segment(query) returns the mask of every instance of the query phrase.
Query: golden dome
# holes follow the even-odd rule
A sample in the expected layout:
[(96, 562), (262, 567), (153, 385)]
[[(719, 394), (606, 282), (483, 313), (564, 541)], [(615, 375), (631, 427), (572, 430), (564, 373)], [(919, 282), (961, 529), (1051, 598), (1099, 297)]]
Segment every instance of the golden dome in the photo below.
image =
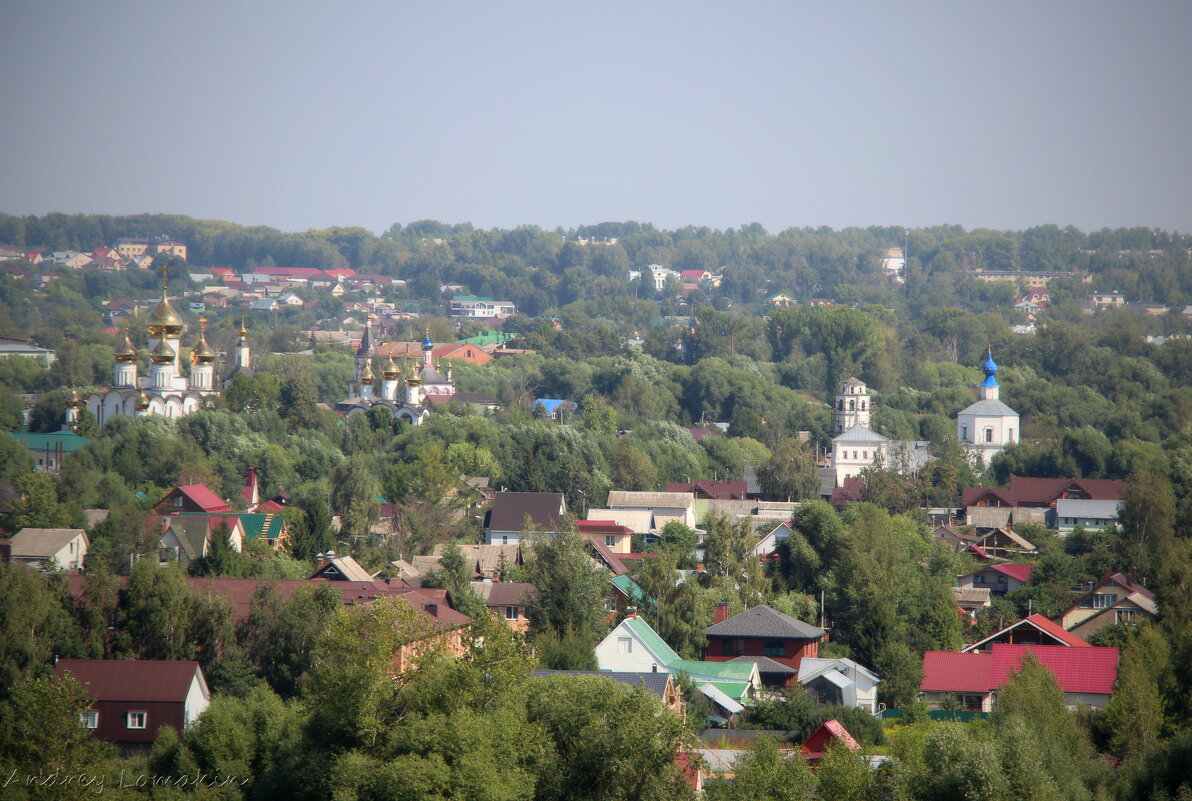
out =
[(130, 339), (129, 335), (126, 333), (122, 343), (114, 350), (114, 357), (117, 362), (134, 362), (137, 357), (137, 352)]
[(78, 407), (82, 404), (76, 388), (72, 386), (70, 393), (67, 400), (67, 406), (72, 407)]
[(162, 299), (148, 318), (147, 327), (149, 334), (156, 337), (166, 336), (175, 337), (181, 334), (183, 327), (182, 321), (164, 294)]
[(172, 362), (176, 359), (177, 354), (166, 339), (162, 338), (150, 353), (150, 358), (153, 363), (158, 364), (164, 364)]
[(242, 318), (239, 334), (242, 339), (247, 336), (247, 330), (244, 318)]
[(382, 377), (386, 380), (396, 380), (400, 378), (400, 370), (391, 355), (382, 369)]
[(374, 381), (375, 377), (372, 369), (371, 360), (366, 360), (360, 375), (360, 381), (363, 383), (370, 383)]
[(205, 334), (200, 334), (199, 340), (190, 353), (190, 358), (192, 365), (199, 364), (211, 364), (216, 358), (216, 354), (210, 347), (205, 338)]
[(137, 411), (144, 411), (149, 408), (150, 402), (148, 397), (142, 388), (134, 403), (134, 406)]

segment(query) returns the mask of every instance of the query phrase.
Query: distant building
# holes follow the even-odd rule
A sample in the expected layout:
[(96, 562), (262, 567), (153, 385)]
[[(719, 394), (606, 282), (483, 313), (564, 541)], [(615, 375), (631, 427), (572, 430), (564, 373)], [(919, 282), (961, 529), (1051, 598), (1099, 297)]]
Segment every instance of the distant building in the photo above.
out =
[(977, 452), (984, 466), (988, 466), (993, 457), (1001, 452), (1009, 445), (1019, 441), (1021, 429), (1018, 413), (998, 399), (1000, 388), (995, 376), (999, 369), (989, 350), (981, 368), (987, 377), (978, 388), (979, 399), (957, 415), (958, 440)]

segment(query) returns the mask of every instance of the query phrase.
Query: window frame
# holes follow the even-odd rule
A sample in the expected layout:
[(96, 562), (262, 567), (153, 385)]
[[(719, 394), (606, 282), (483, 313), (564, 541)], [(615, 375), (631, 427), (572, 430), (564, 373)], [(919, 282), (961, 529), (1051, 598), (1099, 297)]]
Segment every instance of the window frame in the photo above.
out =
[[(148, 716), (147, 711), (139, 710), (130, 710), (125, 712), (126, 724), (126, 729), (133, 730), (143, 730), (147, 729)], [(138, 721), (140, 725), (134, 725), (134, 721)]]

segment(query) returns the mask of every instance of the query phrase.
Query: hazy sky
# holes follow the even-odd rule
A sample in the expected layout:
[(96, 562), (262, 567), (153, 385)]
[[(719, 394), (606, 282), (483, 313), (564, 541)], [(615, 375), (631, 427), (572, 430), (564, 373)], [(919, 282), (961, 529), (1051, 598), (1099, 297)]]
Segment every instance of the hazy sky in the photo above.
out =
[(758, 221), (774, 232), (790, 226), (955, 223), (1013, 230), (1045, 223), (1095, 228), (1140, 225), (1192, 231), (1192, 2), (654, 2), (399, 2), (111, 1), (0, 0), (0, 108), (0, 212), (169, 212), (293, 230), (359, 224), (379, 233), (393, 223), (430, 218), (485, 227), (560, 226), (633, 219), (669, 228), (693, 224), (720, 228)]

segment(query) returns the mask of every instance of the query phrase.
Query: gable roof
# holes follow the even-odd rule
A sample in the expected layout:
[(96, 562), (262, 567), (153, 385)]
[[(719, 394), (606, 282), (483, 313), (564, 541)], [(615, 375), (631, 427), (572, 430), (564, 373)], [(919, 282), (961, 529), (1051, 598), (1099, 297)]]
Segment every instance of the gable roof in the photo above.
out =
[(848, 443), (852, 442), (861, 443), (880, 443), (889, 442), (888, 438), (862, 425), (856, 425), (837, 436), (832, 438), (832, 442), (839, 442)]
[(1112, 694), (1117, 675), (1118, 648), (1089, 647), (1075, 648), (1065, 646), (994, 644), (992, 651), (991, 681), (994, 687), (1002, 687), (1020, 668), (1028, 650), (1033, 652), (1046, 667), (1055, 675), (1057, 682), (1066, 693)]
[(546, 532), (558, 532), (564, 524), (564, 497), (562, 493), (542, 492), (503, 492), (496, 494), (486, 520), (486, 528), (496, 531), (523, 531), (526, 517), (529, 517), (532, 525)]
[(1024, 583), (1028, 582), (1032, 573), (1034, 564), (1002, 563), (988, 566), (986, 569), (1001, 573), (1020, 582)]
[(1126, 487), (1126, 481), (1111, 479), (1090, 479), (1011, 477), (1010, 482), (1010, 492), (1018, 499), (1019, 503), (1034, 504), (1048, 504), (1058, 499), (1063, 493), (1074, 493), (1084, 495), (1087, 500), (1111, 500), (1119, 497)]
[(54, 667), (54, 674), (60, 677), (68, 673), (87, 688), (88, 695), (93, 701), (184, 702), (194, 679), (198, 676), (204, 690), (207, 689), (198, 661), (59, 659)]
[(677, 482), (669, 482), (666, 486), (667, 493), (693, 493), (696, 498), (713, 499), (729, 499), (746, 500), (748, 493), (746, 481), (716, 480), (698, 480), (689, 483)]
[(372, 581), (372, 575), (357, 562), (353, 557), (345, 555), (326, 558), (326, 563), (319, 566), (310, 577), (312, 579), (338, 575), (344, 578), (339, 580), (367, 582)]
[(826, 634), (823, 630), (764, 605), (759, 605), (713, 625), (704, 630), (707, 635), (738, 637), (761, 637), (815, 639), (821, 638)]
[(688, 492), (654, 492), (613, 490), (609, 492), (607, 503), (608, 507), (622, 506), (653, 509), (658, 507), (667, 508), (694, 508), (694, 496)]
[(757, 665), (759, 672), (770, 673), (795, 674), (797, 671), (791, 667), (766, 656), (746, 656), (742, 655), (726, 661), (731, 662), (749, 662)]
[(976, 652), (950, 652), (929, 650), (924, 653), (920, 690), (927, 692), (988, 693), (994, 688), (991, 682), (993, 659), (992, 653)]
[(177, 491), (181, 493), (205, 511), (209, 513), (233, 511), (229, 505), (205, 485), (197, 484), (193, 485), (185, 485), (177, 487)]
[(1067, 631), (1041, 614), (1035, 613), (1006, 627), (991, 635), (962, 649), (965, 653), (975, 651), (986, 643), (1020, 628), (1032, 628), (1058, 642), (1057, 644), (1068, 647), (1092, 647), (1089, 643), (1077, 636)]
[(1124, 574), (1120, 573), (1108, 573), (1088, 592), (1079, 597), (1073, 604), (1060, 615), (1061, 619), (1074, 609), (1080, 607), (1087, 599), (1096, 594), (1101, 590), (1110, 585), (1115, 585), (1126, 590), (1128, 598), (1135, 595), (1140, 596), (1143, 602), (1136, 601), (1140, 606), (1154, 608), (1154, 595), (1150, 590), (1134, 581)]
[(922, 691), (987, 693), (1002, 687), (1020, 668), (1027, 651), (1033, 652), (1052, 673), (1064, 693), (1112, 694), (1117, 673), (1118, 648), (993, 643), (991, 652), (951, 652), (929, 651), (924, 653)]
[(518, 582), (471, 582), (471, 589), (484, 600), (486, 606), (523, 606), (531, 601), (536, 589), (532, 583)]
[(846, 729), (835, 719), (830, 719), (821, 725), (801, 746), (801, 750), (808, 755), (817, 756), (825, 753), (832, 742), (838, 742), (850, 751), (855, 751), (860, 749), (859, 745)]
[(76, 538), (80, 536), (87, 542), (87, 537), (84, 529), (77, 529), (23, 528), (10, 539), (10, 553), (14, 556), (47, 557), (54, 555)]
[(593, 537), (586, 540), (588, 545), (594, 550), (602, 563), (618, 577), (628, 573), (628, 569), (621, 560), (621, 555), (615, 553), (602, 541), (598, 538)]
[(644, 592), (629, 576), (621, 574), (614, 577), (610, 583), (629, 600), (641, 604), (645, 599)]
[(624, 526), (634, 533), (645, 533), (650, 532), (653, 526), (653, 513), (649, 510), (626, 509), (622, 510), (600, 509), (589, 509), (587, 517), (589, 521), (602, 520), (610, 520), (619, 525)]
[(618, 627), (623, 627), (633, 634), (662, 664), (668, 665), (682, 661), (679, 656), (649, 625), (645, 620), (639, 617), (629, 617), (624, 619)]
[(848, 658), (804, 657), (799, 661), (798, 678), (801, 684), (813, 679), (819, 675), (834, 670), (844, 672), (850, 669), (865, 676), (876, 683), (880, 681), (879, 676), (860, 664)]

